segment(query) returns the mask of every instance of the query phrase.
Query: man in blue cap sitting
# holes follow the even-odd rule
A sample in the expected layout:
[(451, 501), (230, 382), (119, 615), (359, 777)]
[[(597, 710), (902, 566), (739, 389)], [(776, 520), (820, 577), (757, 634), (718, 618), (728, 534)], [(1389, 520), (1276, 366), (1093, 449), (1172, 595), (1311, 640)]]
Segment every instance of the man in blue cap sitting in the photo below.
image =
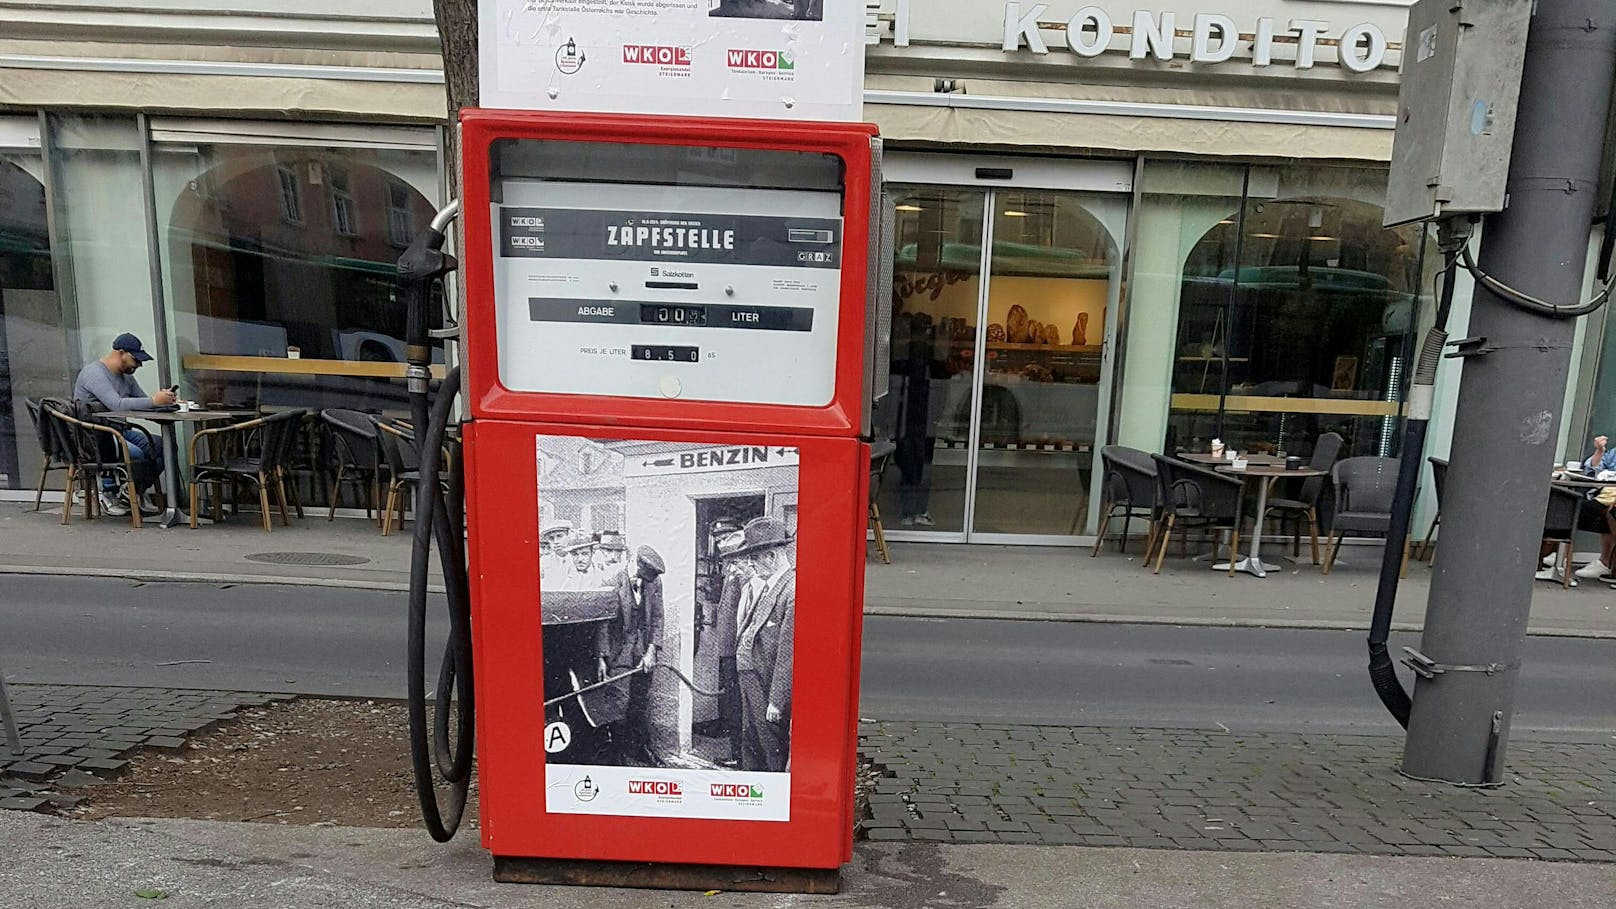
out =
[[(111, 350), (106, 356), (85, 365), (78, 375), (73, 390), (73, 397), (94, 412), (136, 411), (169, 406), (175, 403), (176, 393), (166, 389), (147, 395), (133, 376), (140, 366), (154, 359), (144, 350), (141, 340), (131, 333), (122, 333), (114, 339)], [(135, 484), (142, 491), (139, 505), (144, 513), (156, 514), (161, 511), (151, 499), (150, 486), (163, 471), (162, 453), (151, 437), (139, 429), (126, 427), (124, 433), (136, 471)], [(114, 479), (104, 475), (100, 494), (102, 510), (109, 515), (127, 515), (131, 504), (125, 503)]]

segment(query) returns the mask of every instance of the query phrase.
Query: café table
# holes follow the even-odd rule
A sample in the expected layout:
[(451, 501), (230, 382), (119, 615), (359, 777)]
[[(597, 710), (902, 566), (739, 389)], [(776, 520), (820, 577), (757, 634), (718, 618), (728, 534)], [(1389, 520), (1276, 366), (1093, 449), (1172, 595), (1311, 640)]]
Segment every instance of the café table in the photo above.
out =
[[(1245, 572), (1259, 578), (1266, 577), (1267, 572), (1278, 570), (1280, 566), (1264, 563), (1261, 558), (1262, 528), (1269, 492), (1275, 481), (1282, 478), (1306, 478), (1326, 475), (1327, 471), (1309, 467), (1286, 469), (1282, 460), (1275, 464), (1263, 464), (1250, 461), (1245, 469), (1237, 469), (1227, 464), (1216, 468), (1219, 472), (1239, 477), (1246, 481), (1257, 480), (1258, 495), (1256, 516), (1249, 553), (1234, 565), (1234, 570)], [(1216, 570), (1229, 571), (1229, 562), (1213, 565)]]
[[(167, 509), (157, 522), (163, 527), (174, 527), (181, 523), (189, 523), (189, 515), (180, 507), (178, 467), (178, 426), (183, 423), (202, 425), (257, 417), (256, 410), (152, 410), (120, 411), (108, 414), (119, 419), (130, 419), (153, 423), (159, 426), (163, 440), (164, 458), (163, 480)], [(132, 503), (132, 507), (138, 507), (138, 503)]]

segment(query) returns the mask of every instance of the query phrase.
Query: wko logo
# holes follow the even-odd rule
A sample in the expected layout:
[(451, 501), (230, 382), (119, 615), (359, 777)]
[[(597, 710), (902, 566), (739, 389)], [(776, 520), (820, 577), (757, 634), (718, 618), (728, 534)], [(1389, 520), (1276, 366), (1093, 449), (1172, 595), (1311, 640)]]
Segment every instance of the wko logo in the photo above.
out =
[(667, 781), (632, 780), (628, 782), (628, 794), (633, 795), (648, 795), (682, 797), (682, 790), (679, 783)]
[(731, 49), (727, 51), (727, 64), (730, 69), (752, 69), (790, 71), (794, 70), (794, 59), (780, 52), (771, 50), (753, 50)]
[(682, 47), (643, 45), (624, 45), (623, 50), (623, 62), (629, 64), (648, 64), (668, 66), (682, 66), (687, 67), (692, 65), (689, 49)]
[(762, 788), (745, 784), (710, 784), (710, 794), (711, 798), (730, 799), (762, 799), (764, 795)]

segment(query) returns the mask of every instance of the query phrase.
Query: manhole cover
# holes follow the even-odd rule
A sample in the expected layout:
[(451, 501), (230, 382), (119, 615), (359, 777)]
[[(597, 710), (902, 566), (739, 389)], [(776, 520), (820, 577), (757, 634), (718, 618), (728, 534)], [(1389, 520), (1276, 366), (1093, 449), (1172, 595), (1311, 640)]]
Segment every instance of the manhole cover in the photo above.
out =
[(276, 564), (320, 566), (336, 566), (365, 564), (369, 562), (369, 558), (333, 553), (301, 552), (268, 552), (250, 554), (245, 557), (253, 561)]

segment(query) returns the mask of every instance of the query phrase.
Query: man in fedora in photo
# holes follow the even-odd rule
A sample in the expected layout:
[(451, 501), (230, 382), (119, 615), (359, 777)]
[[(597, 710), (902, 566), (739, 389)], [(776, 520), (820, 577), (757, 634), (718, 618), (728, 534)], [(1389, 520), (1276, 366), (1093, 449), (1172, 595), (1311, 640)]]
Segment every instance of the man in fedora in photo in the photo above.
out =
[[(93, 412), (138, 411), (173, 405), (177, 397), (172, 390), (164, 389), (148, 395), (133, 376), (140, 366), (153, 359), (144, 349), (140, 339), (127, 331), (115, 337), (108, 354), (85, 365), (78, 374), (73, 389), (73, 398)], [(115, 480), (103, 475), (100, 495), (102, 511), (115, 516), (128, 515), (130, 507), (140, 507), (144, 513), (155, 514), (162, 512), (151, 496), (150, 488), (163, 471), (162, 451), (148, 433), (127, 424), (119, 424), (130, 454), (136, 476), (131, 478), (140, 492), (140, 503), (125, 503)]]
[(753, 578), (743, 593), (739, 610), (736, 649), (736, 667), (742, 699), (742, 770), (777, 772), (785, 771), (789, 762), (795, 596), (794, 539), (784, 522), (769, 516), (751, 520), (742, 530), (742, 545), (728, 556), (741, 561)]

